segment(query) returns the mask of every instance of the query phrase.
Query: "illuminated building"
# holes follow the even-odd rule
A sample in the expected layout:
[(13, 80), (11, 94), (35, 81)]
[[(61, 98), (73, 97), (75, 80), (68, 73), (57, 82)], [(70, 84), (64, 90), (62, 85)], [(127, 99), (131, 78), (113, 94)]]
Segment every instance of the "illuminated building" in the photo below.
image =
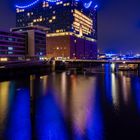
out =
[(93, 39), (86, 37), (82, 37), (84, 38), (75, 35), (75, 34), (67, 32), (68, 33), (52, 34), (48, 34), (47, 37), (47, 55), (49, 58), (53, 57), (57, 58), (74, 59), (96, 59), (97, 57), (97, 52), (96, 41)]
[(48, 29), (44, 27), (40, 26), (28, 26), (30, 27), (26, 27), (12, 28), (11, 30), (12, 32), (16, 32), (21, 33), (25, 35), (26, 35), (27, 40), (26, 41), (27, 43), (26, 48), (27, 52), (26, 54), (26, 58), (39, 58), (46, 57), (46, 32)]
[[(52, 37), (56, 38), (60, 35), (63, 42), (62, 36), (61, 33), (65, 39), (65, 35), (69, 34), (71, 37), (76, 39), (70, 39), (69, 44), (69, 48), (69, 52), (67, 56), (70, 58), (80, 58), (81, 59), (85, 58), (86, 59), (90, 57), (90, 53), (87, 58), (84, 51), (82, 55), (83, 57), (78, 56), (78, 50), (74, 52), (72, 51), (70, 50), (75, 46), (70, 46), (77, 44), (76, 46), (80, 47), (79, 45), (83, 42), (82, 46), (86, 45), (90, 40), (92, 44), (92, 48), (91, 51), (97, 49), (96, 45), (97, 33), (97, 19), (96, 21), (97, 16), (96, 11), (97, 5), (94, 5), (92, 1), (86, 2), (88, 3), (84, 3), (80, 0), (78, 1), (70, 0), (35, 0), (31, 3), (30, 3), (23, 5), (16, 5), (16, 26), (18, 27), (22, 27), (38, 25), (43, 26), (49, 28), (47, 35), (47, 53), (50, 54), (49, 50), (52, 50), (52, 47), (55, 49), (53, 50), (58, 50), (58, 48), (62, 48), (61, 43), (56, 45), (56, 46), (52, 46), (53, 43), (54, 42), (48, 42), (52, 40), (53, 40)], [(63, 53), (56, 55), (54, 56), (57, 57), (63, 57)], [(70, 52), (75, 53), (75, 56), (74, 55), (70, 55), (72, 53)], [(77, 42), (76, 43), (73, 41), (77, 40)], [(63, 48), (68, 48), (66, 46)], [(95, 52), (92, 53), (96, 53), (96, 50)]]
[(17, 60), (17, 59), (20, 60), (24, 59), (24, 57), (26, 53), (26, 36), (23, 34), (14, 33), (2, 31), (0, 31), (0, 61)]

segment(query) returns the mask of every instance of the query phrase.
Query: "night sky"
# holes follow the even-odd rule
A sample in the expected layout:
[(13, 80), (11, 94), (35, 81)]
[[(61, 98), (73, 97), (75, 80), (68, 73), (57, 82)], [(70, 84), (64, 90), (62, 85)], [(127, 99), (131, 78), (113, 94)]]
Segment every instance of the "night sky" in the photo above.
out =
[[(131, 52), (136, 53), (140, 52), (140, 0), (97, 0), (95, 1), (99, 4), (98, 13), (98, 44), (99, 48), (102, 52), (115, 53), (127, 53)], [(15, 11), (14, 7), (15, 3), (26, 1), (24, 0), (0, 0), (0, 30), (7, 30), (11, 27), (15, 27)]]

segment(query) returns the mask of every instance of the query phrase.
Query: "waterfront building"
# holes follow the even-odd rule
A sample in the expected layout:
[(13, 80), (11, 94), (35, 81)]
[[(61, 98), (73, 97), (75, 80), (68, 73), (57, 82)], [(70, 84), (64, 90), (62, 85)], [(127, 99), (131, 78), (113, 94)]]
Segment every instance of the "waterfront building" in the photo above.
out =
[(0, 31), (0, 61), (5, 61), (20, 60), (24, 59), (26, 52), (26, 36), (23, 34), (8, 32), (4, 31)]
[(49, 58), (54, 57), (60, 59), (64, 58), (65, 59), (96, 59), (97, 57), (97, 52), (96, 41), (93, 39), (86, 37), (79, 37), (79, 36), (72, 33), (66, 32), (67, 33), (51, 34), (47, 34), (47, 55)]
[(41, 59), (45, 57), (46, 57), (46, 32), (48, 29), (44, 27), (40, 26), (36, 26), (38, 25), (34, 26), (22, 27), (16, 28), (12, 28), (11, 30), (12, 32), (16, 32), (22, 34), (24, 34), (26, 37), (26, 45), (27, 43), (26, 48), (27, 52), (26, 53), (26, 59), (29, 58), (35, 59), (39, 59), (39, 58)]
[[(97, 54), (97, 47), (96, 43), (97, 37), (97, 13), (96, 11), (97, 5), (94, 5), (92, 1), (88, 2), (90, 3), (83, 3), (83, 1), (79, 0), (80, 1), (72, 0), (35, 0), (35, 1), (29, 4), (25, 5), (16, 5), (16, 26), (18, 27), (22, 27), (38, 25), (47, 27), (49, 29), (47, 33), (47, 52), (48, 56), (57, 57), (61, 57), (65, 56), (68, 58), (75, 58), (85, 59), (94, 58), (89, 56), (94, 56)], [(63, 49), (60, 48), (68, 49), (63, 52), (67, 52), (67, 55), (63, 54), (65, 53), (60, 53)], [(51, 41), (59, 38), (62, 41), (55, 42)], [(90, 48), (89, 54), (87, 56), (85, 50)], [(63, 41), (69, 43), (64, 46)], [(77, 49), (74, 50), (72, 49), (76, 46)], [(68, 42), (66, 38), (70, 37)], [(80, 54), (80, 51), (84, 52), (82, 53), (84, 54)], [(90, 47), (87, 46), (87, 44), (90, 44)], [(91, 52), (95, 54), (90, 55)], [(94, 52), (91, 50), (95, 50)]]

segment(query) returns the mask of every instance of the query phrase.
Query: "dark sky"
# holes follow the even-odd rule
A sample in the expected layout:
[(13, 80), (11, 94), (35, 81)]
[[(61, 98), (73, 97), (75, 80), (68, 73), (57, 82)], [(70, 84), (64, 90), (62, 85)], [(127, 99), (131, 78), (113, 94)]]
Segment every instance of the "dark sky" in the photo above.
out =
[[(99, 5), (98, 14), (98, 43), (99, 49), (105, 52), (120, 53), (118, 52), (126, 53), (131, 51), (135, 53), (140, 53), (140, 0), (95, 0), (97, 1)], [(15, 25), (15, 13), (14, 4), (23, 0), (0, 0), (0, 29), (8, 30), (10, 27), (14, 27)]]

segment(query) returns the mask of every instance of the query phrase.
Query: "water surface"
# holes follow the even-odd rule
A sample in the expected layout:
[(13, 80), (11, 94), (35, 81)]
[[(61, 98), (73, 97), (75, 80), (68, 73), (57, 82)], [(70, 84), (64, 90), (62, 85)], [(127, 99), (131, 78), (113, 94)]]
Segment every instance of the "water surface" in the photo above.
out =
[(0, 139), (5, 140), (129, 140), (127, 139), (135, 140), (140, 139), (140, 78), (136, 73), (119, 72), (118, 74), (107, 72), (107, 68), (105, 73), (96, 73), (92, 75), (84, 75), (74, 74), (68, 75), (66, 72), (54, 73), (44, 75), (31, 75), (24, 78), (0, 82)]

